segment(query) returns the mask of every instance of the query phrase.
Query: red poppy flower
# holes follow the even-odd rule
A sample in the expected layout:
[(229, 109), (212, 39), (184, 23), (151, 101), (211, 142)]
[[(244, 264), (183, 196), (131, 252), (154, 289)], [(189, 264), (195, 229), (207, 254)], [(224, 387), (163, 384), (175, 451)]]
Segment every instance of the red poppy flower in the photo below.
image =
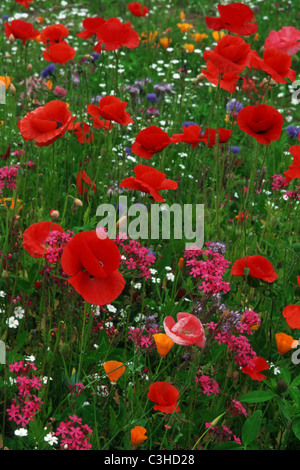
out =
[(264, 45), (265, 49), (271, 48), (275, 48), (291, 56), (295, 55), (300, 49), (300, 30), (299, 30), (292, 26), (284, 26), (278, 31), (273, 31), (275, 30), (270, 31), (269, 35), (266, 39)]
[(82, 170), (78, 172), (76, 179), (76, 184), (78, 191), (79, 195), (83, 194), (84, 193), (88, 193), (91, 188), (95, 194), (96, 192), (96, 185), (90, 178), (87, 174), (85, 170)]
[(244, 276), (246, 267), (249, 271), (249, 276), (258, 279), (268, 282), (272, 282), (276, 280), (278, 276), (273, 267), (271, 262), (267, 260), (264, 256), (258, 255), (248, 256), (236, 260), (231, 269), (231, 275), (236, 276)]
[(260, 144), (269, 145), (272, 141), (276, 141), (280, 137), (282, 132), (283, 118), (280, 112), (273, 107), (265, 104), (254, 106), (246, 106), (237, 114), (237, 123), (242, 131), (254, 137)]
[(300, 329), (300, 305), (296, 305), (290, 304), (292, 305), (287, 305), (283, 310), (283, 315), (287, 322), (290, 328), (295, 329)]
[(120, 253), (116, 244), (108, 238), (99, 238), (95, 231), (79, 232), (67, 243), (62, 254), (61, 261), (62, 268), (67, 275), (72, 276), (67, 280), (83, 298), (85, 301), (94, 305), (103, 305), (108, 304), (115, 300), (121, 293), (125, 285), (124, 279), (117, 269), (120, 263)]
[(46, 44), (51, 45), (58, 43), (62, 41), (69, 35), (69, 31), (67, 27), (61, 24), (53, 24), (55, 25), (48, 26), (44, 28), (41, 32), (40, 38), (42, 43)]
[(100, 116), (104, 119), (110, 121), (114, 121), (122, 125), (127, 125), (133, 122), (129, 114), (125, 109), (128, 103), (120, 101), (117, 97), (113, 96), (104, 96), (100, 101), (98, 106), (92, 104), (88, 105), (87, 112), (93, 117), (99, 118)]
[(194, 148), (198, 145), (200, 141), (203, 141), (203, 135), (201, 134), (201, 130), (200, 126), (196, 125), (192, 125), (188, 126), (183, 126), (183, 133), (179, 134), (173, 134), (170, 140), (174, 143), (182, 142), (191, 144), (192, 148)]
[(17, 3), (23, 5), (25, 8), (26, 10), (29, 6), (29, 3), (33, 2), (33, 0), (15, 0)]
[(172, 385), (165, 381), (160, 382), (155, 382), (149, 386), (148, 394), (148, 398), (155, 403), (157, 403), (153, 408), (155, 411), (158, 410), (164, 413), (172, 414), (174, 412), (179, 412), (180, 410), (178, 403), (179, 393), (177, 389)]
[(149, 193), (155, 201), (164, 202), (163, 198), (158, 191), (166, 189), (170, 189), (174, 190), (177, 189), (177, 182), (172, 180), (166, 179), (166, 174), (162, 173), (154, 168), (139, 164), (134, 168), (135, 177), (130, 177), (125, 179), (120, 183), (120, 187), (125, 187), (129, 189), (141, 191), (145, 193)]
[(148, 8), (146, 6), (142, 6), (140, 3), (136, 2), (132, 2), (127, 5), (127, 6), (129, 10), (133, 15), (138, 17), (142, 17), (146, 16), (149, 12)]
[(210, 82), (214, 85), (219, 87), (227, 91), (232, 94), (235, 90), (237, 86), (237, 82), (240, 77), (235, 73), (224, 73), (220, 74), (219, 69), (213, 65), (211, 61), (206, 62), (206, 70), (202, 68), (201, 72), (207, 79)]
[(34, 111), (28, 113), (23, 119), (18, 122), (18, 126), (21, 134), (25, 141), (29, 141), (34, 140), (37, 146), (48, 146), (56, 140), (64, 135), (71, 121), (75, 119), (72, 115), (65, 103), (59, 100), (53, 100), (46, 104), (45, 106), (36, 108)]
[(289, 148), (289, 152), (294, 156), (293, 161), (291, 165), (289, 165), (289, 170), (283, 173), (285, 177), (287, 182), (289, 182), (294, 179), (296, 178), (300, 178), (300, 145), (294, 145)]
[(241, 371), (249, 375), (253, 380), (257, 380), (260, 381), (267, 378), (266, 377), (266, 376), (261, 373), (261, 371), (269, 369), (269, 365), (265, 359), (261, 357), (258, 356), (257, 358), (253, 360), (253, 364), (252, 364), (248, 366), (242, 367)]
[(4, 22), (5, 28), (5, 34), (8, 39), (11, 35), (13, 35), (15, 39), (19, 39), (23, 41), (24, 46), (27, 40), (36, 38), (40, 33), (38, 30), (35, 30), (32, 24), (24, 21), (20, 19), (15, 19), (17, 20), (12, 20), (10, 24), (6, 22), (5, 24)]
[(123, 24), (119, 19), (115, 17), (111, 18), (101, 26), (100, 32), (96, 35), (99, 41), (93, 48), (96, 52), (101, 53), (102, 49), (102, 45), (104, 45), (104, 50), (108, 51), (120, 49), (123, 46), (131, 49), (138, 47), (139, 43), (139, 37), (138, 33), (131, 28), (130, 23)]
[(45, 245), (45, 241), (49, 235), (51, 231), (59, 231), (60, 233), (64, 233), (64, 229), (59, 225), (53, 222), (49, 221), (35, 223), (30, 226), (24, 231), (23, 236), (23, 247), (31, 256), (35, 258), (39, 258), (44, 257), (47, 250), (47, 246)]
[(246, 5), (238, 2), (226, 5), (218, 5), (220, 17), (205, 17), (206, 25), (207, 23), (208, 28), (217, 31), (224, 29), (239, 35), (243, 35), (247, 36), (256, 33), (258, 28), (257, 24), (253, 22), (254, 18), (254, 14), (250, 8)]
[(71, 122), (68, 127), (68, 130), (73, 131), (77, 138), (78, 142), (82, 143), (86, 143), (91, 142), (94, 140), (94, 136), (91, 132), (90, 126), (86, 123), (82, 122)]
[(84, 31), (77, 33), (77, 36), (83, 39), (87, 39), (94, 35), (95, 34), (99, 33), (100, 29), (105, 22), (106, 22), (103, 18), (99, 17), (96, 17), (92, 18), (87, 18), (83, 20), (82, 24), (84, 28)]
[(76, 50), (65, 41), (61, 41), (61, 42), (56, 43), (47, 47), (47, 49), (43, 51), (43, 55), (44, 59), (50, 62), (63, 64), (71, 60), (75, 57), (76, 53)]
[(220, 128), (216, 129), (208, 128), (205, 132), (203, 137), (203, 141), (211, 148), (218, 142), (220, 144), (225, 143), (230, 139), (232, 130), (228, 129)]
[(275, 334), (275, 337), (277, 349), (279, 354), (284, 354), (292, 349), (297, 347), (299, 345), (299, 341), (295, 340), (294, 339), (293, 337), (284, 333), (280, 332), (280, 333)]
[(213, 51), (205, 51), (203, 56), (205, 61), (210, 60), (215, 67), (222, 73), (238, 74), (244, 70), (246, 66), (250, 67), (252, 53), (250, 45), (245, 42), (243, 38), (237, 36), (225, 35), (220, 40)]
[(274, 48), (271, 48), (264, 51), (263, 55), (263, 59), (259, 58), (259, 57), (256, 51), (253, 51), (251, 62), (251, 66), (257, 69), (263, 70), (272, 77), (272, 79), (278, 83), (288, 83), (284, 78), (289, 78), (293, 82), (296, 76), (296, 71), (291, 69), (291, 58), (289, 55), (282, 52)]
[(149, 126), (139, 132), (131, 148), (131, 151), (142, 158), (149, 159), (155, 154), (162, 151), (164, 149), (172, 142), (170, 138), (167, 133), (163, 131), (160, 127), (154, 126)]

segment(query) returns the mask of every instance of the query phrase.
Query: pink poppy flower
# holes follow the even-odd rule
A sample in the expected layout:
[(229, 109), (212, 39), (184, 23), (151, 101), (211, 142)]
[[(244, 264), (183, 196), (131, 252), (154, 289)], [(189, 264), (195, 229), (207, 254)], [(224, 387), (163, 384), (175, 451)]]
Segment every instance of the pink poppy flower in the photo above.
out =
[(202, 324), (198, 318), (195, 315), (183, 312), (179, 312), (177, 315), (177, 324), (172, 316), (167, 316), (164, 320), (164, 328), (166, 333), (171, 339), (175, 343), (181, 345), (187, 346), (192, 345), (196, 345), (200, 347), (204, 347), (206, 340), (204, 329)]
[(271, 48), (275, 48), (291, 56), (296, 54), (300, 49), (300, 30), (298, 30), (294, 27), (290, 26), (284, 26), (278, 31), (271, 30), (268, 37), (266, 39), (264, 45), (265, 49)]

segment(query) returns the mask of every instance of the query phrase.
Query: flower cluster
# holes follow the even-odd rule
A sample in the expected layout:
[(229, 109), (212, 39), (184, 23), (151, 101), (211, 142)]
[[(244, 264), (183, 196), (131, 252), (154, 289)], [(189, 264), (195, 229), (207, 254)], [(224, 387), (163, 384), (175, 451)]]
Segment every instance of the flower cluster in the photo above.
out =
[(10, 372), (14, 372), (16, 375), (15, 383), (17, 384), (18, 392), (18, 397), (12, 400), (11, 407), (6, 409), (10, 421), (14, 421), (17, 425), (26, 426), (29, 422), (34, 420), (35, 414), (40, 410), (43, 403), (40, 397), (33, 393), (34, 390), (39, 390), (41, 386), (41, 380), (38, 376), (31, 374), (32, 370), (36, 370), (34, 363), (29, 362), (25, 362), (25, 360), (21, 360), (9, 365)]
[(219, 392), (219, 386), (217, 382), (212, 378), (206, 375), (203, 375), (199, 377), (195, 376), (195, 382), (199, 384), (202, 390), (203, 394), (209, 396), (212, 394), (217, 395)]
[(0, 169), (0, 195), (2, 195), (3, 191), (4, 188), (13, 189), (17, 188), (16, 187), (16, 181), (18, 173), (19, 167), (19, 165), (14, 165), (10, 166), (5, 166), (1, 168)]
[(121, 256), (123, 261), (123, 264), (129, 272), (136, 277), (143, 278), (147, 280), (151, 278), (151, 273), (150, 268), (154, 263), (156, 259), (154, 255), (151, 250), (141, 245), (139, 241), (130, 239), (126, 234), (120, 234), (115, 240), (115, 242), (119, 248), (121, 252)]
[(69, 420), (67, 419), (63, 422), (60, 423), (55, 434), (57, 436), (61, 436), (60, 446), (62, 450), (91, 450), (92, 446), (89, 441), (89, 439), (92, 434), (92, 429), (87, 425), (82, 423), (82, 419), (74, 415), (73, 416), (69, 416)]
[(227, 293), (230, 289), (229, 283), (223, 280), (222, 276), (225, 274), (226, 270), (230, 264), (230, 262), (224, 258), (222, 254), (215, 250), (215, 247), (210, 247), (207, 249), (186, 250), (183, 255), (186, 259), (186, 266), (190, 268), (189, 275), (196, 279), (197, 279), (199, 288), (204, 293), (214, 294), (220, 292)]

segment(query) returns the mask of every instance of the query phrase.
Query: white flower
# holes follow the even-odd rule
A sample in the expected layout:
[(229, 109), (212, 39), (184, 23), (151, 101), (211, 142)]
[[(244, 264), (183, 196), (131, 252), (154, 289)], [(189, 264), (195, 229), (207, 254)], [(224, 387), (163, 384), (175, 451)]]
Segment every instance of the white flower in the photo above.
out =
[(14, 313), (16, 318), (21, 319), (24, 317), (25, 310), (20, 306), (19, 306), (14, 309)]
[(51, 446), (58, 443), (58, 439), (54, 434), (50, 432), (50, 433), (47, 434), (44, 438), (45, 441)]
[(165, 270), (170, 271), (172, 270), (172, 268), (168, 266), (167, 267), (166, 265)]
[(6, 295), (7, 294), (3, 291), (0, 291), (0, 297), (4, 298)]
[(134, 284), (134, 288), (137, 289), (141, 289), (142, 288), (142, 284), (139, 282), (138, 282)]
[(151, 274), (156, 274), (157, 272), (157, 270), (153, 268), (151, 268), (150, 271)]
[(30, 362), (35, 362), (35, 356), (31, 355), (32, 356), (26, 356), (25, 359)]
[(109, 312), (114, 313), (118, 312), (117, 311), (116, 307), (112, 306), (114, 305), (109, 304), (107, 305), (106, 306)]
[(16, 436), (23, 437), (28, 435), (28, 432), (26, 428), (20, 428), (16, 430), (15, 431), (14, 433)]
[(17, 328), (19, 324), (19, 321), (13, 316), (11, 316), (11, 318), (10, 316), (6, 322), (8, 324), (9, 328)]
[(166, 275), (167, 279), (173, 282), (175, 278), (174, 274), (170, 272), (169, 271)]

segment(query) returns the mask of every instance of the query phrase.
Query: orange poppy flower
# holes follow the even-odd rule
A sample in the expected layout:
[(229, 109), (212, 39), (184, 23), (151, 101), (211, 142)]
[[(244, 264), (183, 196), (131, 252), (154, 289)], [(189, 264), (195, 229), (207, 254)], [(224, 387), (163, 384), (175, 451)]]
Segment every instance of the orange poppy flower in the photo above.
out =
[(137, 446), (145, 441), (148, 437), (145, 435), (147, 431), (144, 427), (140, 426), (135, 426), (135, 427), (131, 429), (131, 441), (134, 446)]
[(3, 82), (6, 88), (7, 89), (11, 83), (11, 78), (8, 76), (0, 76), (0, 82)]
[[(7, 211), (9, 210), (13, 210), (15, 207), (15, 199), (13, 198), (1, 198), (0, 201), (0, 205), (6, 207)], [(16, 204), (17, 212), (19, 212), (22, 208), (21, 204), (20, 206), (21, 200), (19, 199), (17, 199)]]
[(186, 52), (191, 53), (194, 51), (194, 45), (192, 44), (184, 44), (184, 46), (183, 46)]
[(184, 259), (182, 256), (179, 260), (178, 265), (179, 269), (182, 270), (183, 268), (184, 263)]
[(104, 363), (104, 368), (107, 375), (112, 384), (115, 384), (120, 377), (122, 376), (125, 371), (126, 367), (125, 366), (122, 362), (112, 360)]
[(170, 38), (161, 38), (160, 41), (161, 46), (165, 49), (167, 49), (170, 45), (172, 43), (172, 39)]
[(196, 33), (192, 36), (194, 40), (198, 43), (198, 42), (202, 42), (204, 39), (208, 37), (209, 36), (205, 33)]
[(158, 353), (161, 357), (165, 357), (174, 345), (174, 342), (165, 334), (163, 333), (153, 334), (153, 338), (155, 341)]
[(185, 33), (189, 31), (195, 27), (191, 24), (187, 23), (182, 22), (184, 23), (178, 23), (177, 25), (183, 34), (184, 33)]
[(284, 333), (276, 333), (275, 336), (277, 348), (279, 354), (283, 354), (289, 351), (293, 348), (296, 348), (299, 344), (300, 343), (291, 336)]

